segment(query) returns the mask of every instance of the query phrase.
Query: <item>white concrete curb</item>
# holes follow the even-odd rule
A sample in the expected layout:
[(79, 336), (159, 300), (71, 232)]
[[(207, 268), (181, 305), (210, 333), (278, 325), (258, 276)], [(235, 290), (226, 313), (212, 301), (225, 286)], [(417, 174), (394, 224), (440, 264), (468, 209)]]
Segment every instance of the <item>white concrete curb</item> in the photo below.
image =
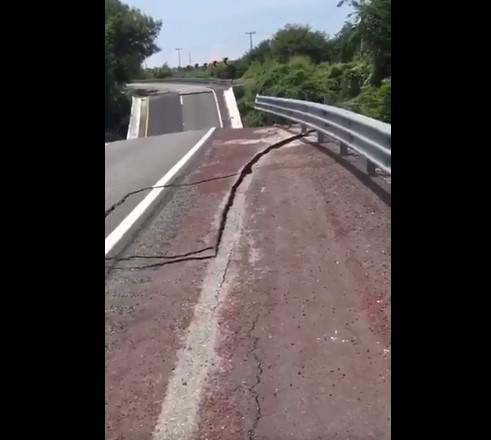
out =
[(230, 118), (231, 128), (244, 128), (242, 123), (240, 113), (237, 104), (234, 92), (233, 87), (231, 87), (224, 91), (224, 97)]
[(140, 121), (141, 105), (142, 99), (138, 97), (132, 97), (132, 102), (130, 118), (127, 135), (127, 139), (131, 139), (138, 138)]

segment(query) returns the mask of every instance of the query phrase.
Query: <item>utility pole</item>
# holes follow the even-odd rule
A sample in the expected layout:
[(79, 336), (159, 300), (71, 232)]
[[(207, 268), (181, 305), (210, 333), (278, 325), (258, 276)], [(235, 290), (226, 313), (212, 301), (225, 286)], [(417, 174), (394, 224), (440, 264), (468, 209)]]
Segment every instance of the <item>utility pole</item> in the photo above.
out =
[(189, 65), (192, 65), (191, 56), (191, 52), (189, 51), (188, 50)]
[(252, 34), (253, 35), (257, 33), (254, 31), (249, 31), (251, 32), (246, 32), (247, 35), (248, 33), (250, 40), (250, 50), (254, 49), (253, 48)]
[(183, 49), (181, 48), (176, 48), (176, 50), (178, 53), (178, 67), (181, 68), (181, 58), (180, 51)]

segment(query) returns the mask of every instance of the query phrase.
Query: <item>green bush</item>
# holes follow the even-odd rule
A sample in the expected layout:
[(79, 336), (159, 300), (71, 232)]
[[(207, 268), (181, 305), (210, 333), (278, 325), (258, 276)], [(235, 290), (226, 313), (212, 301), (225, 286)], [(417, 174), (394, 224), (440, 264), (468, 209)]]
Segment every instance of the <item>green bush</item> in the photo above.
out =
[(269, 123), (275, 119), (254, 110), (254, 102), (256, 94), (260, 94), (306, 100), (347, 108), (359, 113), (387, 122), (391, 121), (391, 84), (390, 80), (391, 58), (391, 0), (340, 0), (338, 7), (347, 2), (353, 8), (354, 20), (348, 20), (338, 34), (333, 38), (302, 25), (288, 25), (281, 29), (269, 40), (263, 41), (241, 58), (233, 62), (238, 66), (234, 74), (245, 81), (244, 89), (237, 96), (239, 107), (245, 125), (263, 125)]
[(372, 86), (364, 86), (360, 94), (353, 99), (342, 104), (342, 107), (350, 110), (373, 118), (384, 122), (391, 123), (391, 78), (383, 80), (381, 86), (377, 88)]
[(254, 109), (254, 102), (256, 94), (261, 94), (287, 98), (298, 99), (338, 106), (390, 123), (390, 106), (391, 88), (390, 79), (385, 79), (379, 89), (369, 85), (372, 66), (369, 61), (363, 57), (349, 63), (339, 63), (335, 64), (323, 63), (315, 65), (306, 57), (294, 56), (286, 63), (280, 63), (276, 60), (268, 59), (263, 63), (253, 62), (244, 75), (245, 85), (242, 91), (236, 95), (243, 120), (245, 125), (264, 125), (272, 120)]
[(131, 105), (131, 97), (121, 87), (115, 86), (112, 89), (112, 93), (107, 97), (105, 117), (105, 134), (106, 142), (126, 138), (127, 130), (129, 122)]

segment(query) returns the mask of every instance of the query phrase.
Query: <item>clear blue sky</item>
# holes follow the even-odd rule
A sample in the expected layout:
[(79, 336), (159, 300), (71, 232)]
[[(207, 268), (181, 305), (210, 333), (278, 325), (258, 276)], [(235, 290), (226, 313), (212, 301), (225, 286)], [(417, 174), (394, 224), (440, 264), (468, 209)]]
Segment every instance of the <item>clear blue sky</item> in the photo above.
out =
[(159, 66), (166, 62), (171, 66), (177, 66), (178, 60), (176, 47), (182, 48), (181, 55), (183, 65), (188, 65), (188, 52), (190, 52), (192, 63), (203, 63), (221, 59), (226, 56), (232, 59), (239, 57), (249, 49), (249, 36), (244, 32), (256, 30), (253, 40), (254, 45), (270, 37), (280, 28), (289, 23), (308, 24), (314, 29), (333, 35), (340, 30), (350, 9), (346, 7), (337, 8), (338, 0), (178, 0), (171, 1), (158, 0), (121, 0), (127, 4), (137, 8), (156, 19), (162, 20), (162, 29), (157, 42), (162, 51), (146, 60), (147, 67)]

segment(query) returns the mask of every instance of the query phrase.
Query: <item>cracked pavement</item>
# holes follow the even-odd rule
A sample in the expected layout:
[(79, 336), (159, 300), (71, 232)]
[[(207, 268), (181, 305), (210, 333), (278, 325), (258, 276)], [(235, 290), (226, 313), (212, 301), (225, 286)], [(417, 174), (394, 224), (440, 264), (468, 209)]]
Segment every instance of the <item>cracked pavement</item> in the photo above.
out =
[(257, 365), (257, 373), (256, 378), (257, 380), (250, 389), (250, 392), (255, 402), (257, 409), (253, 424), (252, 425), (248, 432), (248, 436), (249, 440), (253, 440), (254, 438), (258, 423), (261, 418), (262, 414), (260, 399), (259, 394), (256, 389), (261, 383), (261, 377), (263, 373), (262, 362), (258, 357), (256, 352), (259, 339), (257, 336), (253, 337), (252, 334), (254, 331), (259, 318), (258, 314), (249, 332), (249, 338), (252, 338), (253, 340), (252, 354)]
[(262, 129), (218, 130), (210, 146), (179, 184), (174, 185), (120, 254), (106, 260), (106, 439), (267, 440), (390, 439), (390, 208), (383, 198), (358, 179), (346, 165), (300, 139), (278, 144), (292, 135), (278, 128)]
[[(105, 238), (109, 235), (115, 228), (143, 199), (148, 192), (144, 190), (151, 187), (183, 157), (205, 134), (206, 130), (198, 130), (129, 140), (113, 142), (105, 146)], [(126, 195), (135, 192), (126, 198), (123, 203), (118, 204)]]

